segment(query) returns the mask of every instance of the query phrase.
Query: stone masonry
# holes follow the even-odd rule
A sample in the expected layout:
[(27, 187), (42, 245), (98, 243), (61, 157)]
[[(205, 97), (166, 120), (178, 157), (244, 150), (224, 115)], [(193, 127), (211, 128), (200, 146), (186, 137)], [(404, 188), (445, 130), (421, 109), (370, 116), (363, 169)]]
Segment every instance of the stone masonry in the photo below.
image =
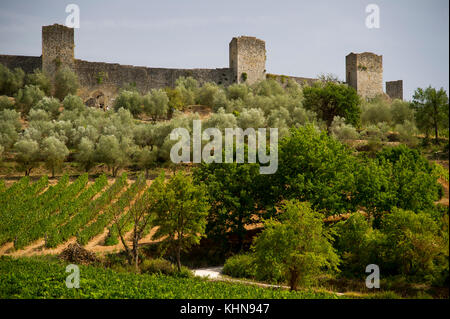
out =
[[(173, 87), (177, 78), (181, 76), (190, 76), (196, 79), (201, 83), (212, 82), (226, 86), (236, 83), (245, 83), (252, 84), (267, 78), (275, 79), (282, 84), (291, 79), (302, 85), (312, 85), (317, 79), (270, 74), (266, 74), (266, 50), (264, 41), (253, 37), (246, 36), (234, 37), (229, 44), (229, 67), (212, 69), (186, 69), (154, 68), (98, 62), (90, 62), (74, 58), (74, 29), (61, 25), (56, 24), (42, 27), (42, 55), (38, 57), (5, 55), (0, 55), (0, 62), (10, 68), (21, 67), (26, 73), (30, 73), (37, 69), (41, 69), (52, 77), (60, 67), (70, 67), (77, 75), (81, 85), (80, 95), (91, 104), (96, 104), (92, 101), (101, 97), (101, 104), (108, 103), (117, 93), (119, 88), (129, 85), (133, 85), (143, 93), (155, 88)], [(350, 53), (346, 58), (346, 83), (357, 90), (358, 94), (365, 98), (372, 98), (383, 93), (383, 75), (382, 56), (373, 53), (365, 52), (360, 54)], [(393, 98), (402, 98), (402, 81), (386, 82), (386, 92)]]
[(386, 82), (386, 94), (392, 99), (398, 99), (402, 100), (403, 98), (403, 81), (401, 80), (397, 80), (399, 81), (392, 81)]

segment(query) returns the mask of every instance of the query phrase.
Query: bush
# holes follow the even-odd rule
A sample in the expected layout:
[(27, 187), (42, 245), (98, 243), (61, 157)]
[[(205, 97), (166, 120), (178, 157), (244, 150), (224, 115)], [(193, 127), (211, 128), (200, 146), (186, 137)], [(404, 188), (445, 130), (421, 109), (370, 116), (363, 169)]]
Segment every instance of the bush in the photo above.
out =
[(63, 100), (67, 95), (72, 94), (72, 95), (76, 94), (79, 84), (77, 76), (70, 68), (65, 67), (58, 70), (55, 75), (54, 86), (54, 96), (58, 98), (59, 100)]
[(223, 269), (223, 273), (232, 277), (239, 278), (249, 278), (251, 279), (256, 277), (256, 273), (255, 258), (252, 254), (240, 254), (231, 257), (227, 259), (224, 265)]
[(26, 75), (26, 83), (38, 86), (47, 96), (50, 96), (52, 87), (51, 82), (47, 75), (42, 72), (41, 70), (37, 69), (31, 74)]
[(399, 140), (404, 143), (411, 147), (414, 147), (418, 145), (419, 141), (415, 136), (418, 132), (418, 130), (413, 121), (406, 120), (401, 124), (397, 124), (395, 127), (395, 131), (399, 133)]
[(385, 122), (390, 124), (392, 121), (392, 116), (391, 109), (390, 105), (388, 101), (382, 98), (376, 98), (368, 102), (363, 103), (362, 108), (361, 118), (363, 125), (375, 125), (381, 122)]
[(19, 90), (23, 87), (24, 83), (25, 74), (23, 70), (19, 68), (17, 68), (12, 71), (2, 64), (0, 64), (0, 95), (14, 96)]
[[(32, 106), (32, 109), (39, 109), (43, 110), (47, 112), (51, 115), (53, 119), (56, 119), (60, 112), (59, 109), (61, 104), (59, 100), (57, 98), (45, 97), (36, 104)], [(66, 105), (67, 107), (67, 102)]]
[(199, 90), (197, 95), (196, 102), (201, 105), (208, 106), (212, 107), (213, 106), (216, 99), (216, 95), (220, 93), (220, 88), (214, 83), (207, 82)]
[(16, 101), (17, 105), (22, 113), (24, 115), (28, 114), (30, 109), (34, 105), (43, 98), (45, 97), (45, 93), (39, 89), (40, 88), (34, 85), (26, 85), (24, 88), (19, 90), (16, 96)]
[(140, 94), (136, 91), (132, 91), (124, 90), (119, 93), (119, 94), (115, 100), (114, 105), (114, 110), (117, 111), (121, 108), (123, 108), (129, 111), (135, 117), (137, 117), (143, 110), (142, 102), (142, 98)]
[(156, 258), (154, 259), (147, 259), (143, 260), (139, 266), (142, 273), (153, 274), (160, 274), (173, 276), (183, 278), (187, 278), (194, 277), (192, 273), (187, 267), (182, 266), (180, 271), (178, 271), (176, 266), (167, 260), (162, 258)]
[(397, 99), (392, 102), (391, 107), (392, 119), (394, 124), (401, 124), (405, 122), (406, 121), (414, 122), (414, 111), (409, 102), (405, 102)]
[(73, 111), (79, 112), (85, 109), (86, 109), (86, 107), (81, 98), (75, 95), (69, 94), (64, 98), (63, 103), (64, 110)]
[(7, 96), (3, 95), (4, 96), (0, 96), (0, 111), (7, 109), (11, 109), (10, 110), (14, 109), (14, 100), (13, 100)]
[(153, 89), (151, 92), (142, 97), (142, 101), (144, 110), (146, 114), (150, 116), (154, 122), (159, 118), (165, 117), (168, 111), (169, 99), (165, 91), (158, 89), (160, 90)]
[(331, 134), (336, 138), (341, 141), (346, 140), (351, 140), (358, 139), (359, 135), (356, 129), (352, 125), (348, 124), (345, 123), (345, 119), (337, 116), (334, 119), (332, 124), (330, 128)]

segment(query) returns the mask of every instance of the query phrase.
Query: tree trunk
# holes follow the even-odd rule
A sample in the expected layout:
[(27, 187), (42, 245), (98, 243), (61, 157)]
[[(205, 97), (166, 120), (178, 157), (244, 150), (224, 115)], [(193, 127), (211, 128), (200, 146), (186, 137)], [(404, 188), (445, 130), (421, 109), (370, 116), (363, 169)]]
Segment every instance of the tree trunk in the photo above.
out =
[(56, 168), (52, 167), (52, 176), (50, 177), (54, 178), (55, 176), (55, 169)]
[(179, 273), (181, 270), (181, 244), (179, 244), (178, 246), (177, 244), (176, 255), (177, 266)]
[(438, 126), (439, 125), (435, 124), (435, 142), (437, 145), (439, 141), (438, 136)]
[(145, 174), (147, 180), (149, 176), (149, 170), (147, 167), (145, 170), (146, 172), (146, 176)]
[(298, 271), (294, 268), (291, 268), (290, 271), (290, 275), (289, 280), (290, 290), (292, 291), (297, 290), (298, 286), (298, 281), (299, 275)]

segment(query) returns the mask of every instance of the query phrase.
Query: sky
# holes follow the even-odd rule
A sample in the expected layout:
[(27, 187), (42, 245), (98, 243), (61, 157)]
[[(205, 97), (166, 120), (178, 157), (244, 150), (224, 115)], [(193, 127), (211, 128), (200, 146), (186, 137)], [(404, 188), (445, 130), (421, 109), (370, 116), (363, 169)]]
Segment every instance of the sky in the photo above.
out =
[[(80, 12), (80, 28), (75, 30), (75, 57), (83, 60), (141, 66), (176, 68), (214, 68), (229, 67), (228, 45), (233, 37), (242, 35), (255, 36), (265, 41), (267, 54), (266, 69), (268, 73), (307, 77), (316, 77), (320, 74), (332, 73), (345, 81), (345, 56), (351, 52), (359, 53), (368, 51), (383, 55), (383, 81), (403, 80), (405, 100), (410, 100), (416, 88), (429, 86), (449, 88), (449, 0), (339, 0), (300, 0), (294, 1), (276, 0), (192, 0), (126, 1), (110, 0), (106, 1), (44, 0), (40, 1), (0, 0), (0, 54), (41, 56), (41, 26), (57, 23), (65, 24), (67, 16), (66, 6), (72, 3), (78, 5)], [(366, 28), (366, 7), (369, 3), (379, 5), (380, 28)]]

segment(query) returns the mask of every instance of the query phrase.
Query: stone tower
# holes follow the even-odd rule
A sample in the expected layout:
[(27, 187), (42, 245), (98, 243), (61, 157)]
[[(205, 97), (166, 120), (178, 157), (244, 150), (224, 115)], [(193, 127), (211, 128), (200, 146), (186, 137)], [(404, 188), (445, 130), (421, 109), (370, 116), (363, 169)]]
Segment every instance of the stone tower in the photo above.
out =
[(234, 37), (229, 44), (229, 58), (230, 68), (233, 72), (233, 76), (236, 83), (241, 83), (245, 82), (249, 84), (252, 84), (260, 80), (265, 79), (266, 70), (265, 67), (266, 58), (265, 41), (253, 37), (241, 36), (239, 37)]
[(67, 66), (74, 70), (74, 29), (58, 24), (51, 25), (42, 27), (42, 70), (52, 76), (59, 67)]
[(401, 80), (397, 80), (399, 81), (387, 81), (386, 84), (386, 94), (392, 99), (399, 99), (403, 100), (403, 81)]
[(364, 98), (368, 99), (376, 97), (378, 95), (383, 94), (383, 76), (382, 55), (377, 55), (370, 52), (366, 52), (358, 54), (352, 53), (346, 56), (346, 80), (347, 84), (356, 89), (358, 94)]

